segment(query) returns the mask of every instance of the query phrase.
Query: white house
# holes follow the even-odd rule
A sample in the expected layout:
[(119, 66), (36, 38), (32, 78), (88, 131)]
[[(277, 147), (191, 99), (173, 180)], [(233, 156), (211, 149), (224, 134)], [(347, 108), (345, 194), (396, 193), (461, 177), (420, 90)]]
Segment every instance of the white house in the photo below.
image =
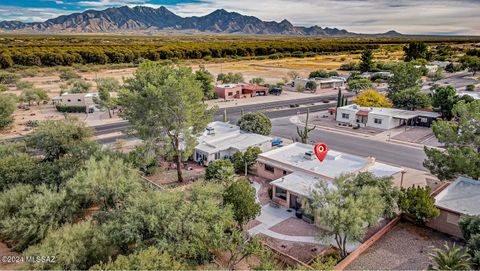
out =
[(245, 132), (241, 130), (239, 126), (217, 121), (209, 124), (206, 130), (197, 139), (199, 143), (195, 148), (193, 156), (193, 160), (200, 163), (207, 164), (212, 161), (231, 158), (236, 151), (244, 152), (249, 147), (257, 146), (264, 152), (271, 150), (272, 146), (272, 138), (258, 134)]
[(466, 95), (471, 96), (473, 99), (478, 100), (480, 99), (480, 92), (466, 91), (464, 92), (458, 92), (458, 96), (461, 97), (465, 96)]
[(346, 80), (345, 78), (336, 76), (332, 76), (334, 77), (326, 78), (298, 78), (293, 81), (293, 85), (291, 85), (295, 88), (298, 86), (302, 86), (304, 89), (308, 81), (313, 81), (317, 84), (317, 88), (316, 91), (324, 89), (329, 89), (342, 88), (345, 86)]
[(367, 107), (363, 107), (353, 104), (345, 106), (336, 109), (336, 121), (340, 123), (347, 124), (354, 126), (364, 127), (368, 127), (385, 130), (391, 129), (403, 125), (410, 124), (408, 125), (431, 126), (432, 121), (440, 117), (439, 113), (418, 110), (414, 111), (390, 108)]

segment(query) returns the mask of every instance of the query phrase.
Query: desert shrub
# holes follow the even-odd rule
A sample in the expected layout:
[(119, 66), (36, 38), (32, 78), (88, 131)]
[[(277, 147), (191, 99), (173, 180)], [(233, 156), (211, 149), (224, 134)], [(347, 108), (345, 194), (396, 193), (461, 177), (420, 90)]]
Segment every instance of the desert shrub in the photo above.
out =
[(11, 84), (15, 84), (19, 79), (19, 78), (16, 74), (8, 72), (0, 71), (0, 84), (10, 85)]
[(398, 203), (399, 209), (405, 213), (417, 223), (423, 223), (430, 218), (438, 216), (440, 214), (439, 210), (435, 206), (435, 200), (431, 196), (431, 189), (428, 187), (424, 188), (418, 187), (410, 187), (406, 189), (402, 188)]
[(86, 113), (86, 106), (71, 106), (59, 104), (57, 104), (56, 107), (57, 111), (65, 113)]

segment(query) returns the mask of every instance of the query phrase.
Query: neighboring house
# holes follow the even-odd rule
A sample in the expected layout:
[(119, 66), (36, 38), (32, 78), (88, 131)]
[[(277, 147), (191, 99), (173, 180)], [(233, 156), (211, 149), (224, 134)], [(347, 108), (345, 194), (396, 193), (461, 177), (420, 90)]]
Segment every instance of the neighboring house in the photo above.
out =
[(319, 180), (324, 181), (330, 186), (335, 178), (343, 174), (356, 173), (368, 171), (377, 176), (393, 176), (396, 178), (401, 178), (401, 173), (404, 169), (376, 162), (374, 157), (361, 157), (339, 152), (333, 150), (329, 150), (324, 161), (320, 162), (313, 152), (315, 146), (299, 143), (295, 143), (264, 153), (260, 154), (257, 160), (257, 175), (272, 181), (272, 198), (281, 205), (288, 208), (292, 208), (296, 210), (302, 208), (303, 200), (309, 197), (310, 193), (314, 189)]
[(264, 152), (271, 150), (273, 138), (253, 133), (241, 131), (239, 126), (217, 121), (209, 124), (205, 132), (197, 139), (199, 143), (195, 148), (193, 156), (193, 160), (206, 165), (210, 162), (221, 159), (230, 159), (235, 152), (238, 151), (244, 152), (248, 147), (257, 146)]
[(307, 79), (305, 78), (298, 78), (293, 81), (292, 87), (295, 89), (299, 86), (305, 88), (308, 81), (314, 81), (317, 85), (317, 89), (314, 91), (317, 91), (325, 89), (332, 89), (343, 88), (345, 87), (346, 79), (342, 77), (333, 76), (335, 77), (325, 78), (311, 78)]
[(63, 105), (70, 106), (86, 106), (87, 108), (95, 105), (94, 98), (98, 98), (99, 97), (98, 93), (78, 93), (72, 94), (64, 93), (63, 95), (57, 96), (52, 99), (54, 103), (65, 104)]
[(259, 86), (252, 84), (239, 83), (237, 84), (227, 84), (215, 86), (215, 91), (218, 98), (229, 99), (249, 98), (257, 96), (265, 96), (269, 94), (267, 87)]
[(464, 177), (459, 177), (452, 183), (435, 197), (435, 204), (438, 209), (440, 209), (440, 215), (427, 223), (427, 226), (439, 231), (457, 237), (464, 238), (458, 225), (458, 222), (461, 216), (468, 215), (480, 215), (480, 181)]
[(365, 78), (369, 79), (376, 76), (389, 77), (393, 77), (393, 73), (386, 71), (388, 72), (384, 72), (382, 71), (380, 72), (365, 72), (360, 75), (364, 78)]
[(414, 111), (390, 108), (367, 107), (363, 107), (353, 104), (345, 106), (336, 109), (336, 122), (362, 127), (368, 127), (385, 130), (391, 129), (399, 126), (406, 125), (430, 127), (433, 121), (439, 118), (441, 114), (434, 112), (418, 110)]
[(435, 66), (441, 67), (441, 68), (445, 69), (450, 63), (449, 61), (432, 61), (431, 60), (430, 65)]

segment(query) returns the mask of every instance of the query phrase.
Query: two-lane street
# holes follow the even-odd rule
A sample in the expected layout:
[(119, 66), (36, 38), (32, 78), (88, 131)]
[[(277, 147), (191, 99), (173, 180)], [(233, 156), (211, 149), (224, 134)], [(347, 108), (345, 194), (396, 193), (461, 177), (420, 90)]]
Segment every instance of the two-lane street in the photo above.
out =
[[(374, 141), (366, 138), (355, 137), (347, 134), (342, 134), (323, 130), (315, 129), (310, 134), (310, 139), (311, 143), (323, 142), (327, 144), (331, 149), (360, 156), (373, 156), (380, 161), (401, 166), (420, 170), (424, 170), (423, 163), (426, 157), (423, 150), (405, 145), (393, 144), (385, 142)], [(272, 120), (273, 127), (272, 130), (272, 135), (290, 139), (294, 137), (298, 137), (296, 129), (296, 125), (290, 122), (288, 117)]]

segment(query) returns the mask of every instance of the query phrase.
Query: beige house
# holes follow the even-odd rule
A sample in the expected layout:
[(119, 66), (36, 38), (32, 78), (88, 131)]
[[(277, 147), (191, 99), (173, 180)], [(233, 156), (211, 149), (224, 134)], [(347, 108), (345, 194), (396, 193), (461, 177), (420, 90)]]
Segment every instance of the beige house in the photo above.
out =
[(341, 77), (332, 77), (328, 78), (298, 78), (293, 81), (293, 83), (292, 87), (296, 90), (298, 86), (300, 86), (305, 89), (307, 82), (312, 81), (316, 82), (317, 88), (315, 91), (318, 91), (326, 89), (332, 89), (343, 88), (345, 87), (346, 79), (345, 79)]
[(264, 178), (271, 180), (272, 190), (272, 199), (284, 207), (291, 208), (297, 210), (302, 208), (303, 199), (308, 198), (311, 192), (319, 181), (324, 181), (329, 185), (333, 185), (331, 181), (343, 174), (355, 173), (368, 171), (379, 177), (388, 176), (401, 177), (402, 168), (392, 166), (377, 162), (374, 157), (362, 157), (336, 151), (330, 149), (324, 161), (320, 162), (313, 152), (315, 146), (299, 143), (295, 143), (264, 153), (260, 154), (257, 160), (257, 175)]
[(64, 93), (63, 95), (57, 96), (52, 99), (54, 103), (58, 103), (63, 104), (67, 106), (86, 106), (87, 108), (95, 105), (94, 99), (99, 97), (98, 93), (73, 93), (75, 94)]
[(438, 209), (440, 209), (440, 215), (427, 223), (427, 226), (439, 231), (459, 238), (464, 238), (458, 225), (458, 222), (461, 217), (465, 215), (480, 215), (480, 181), (464, 177), (459, 177), (452, 183), (435, 197), (435, 204)]

